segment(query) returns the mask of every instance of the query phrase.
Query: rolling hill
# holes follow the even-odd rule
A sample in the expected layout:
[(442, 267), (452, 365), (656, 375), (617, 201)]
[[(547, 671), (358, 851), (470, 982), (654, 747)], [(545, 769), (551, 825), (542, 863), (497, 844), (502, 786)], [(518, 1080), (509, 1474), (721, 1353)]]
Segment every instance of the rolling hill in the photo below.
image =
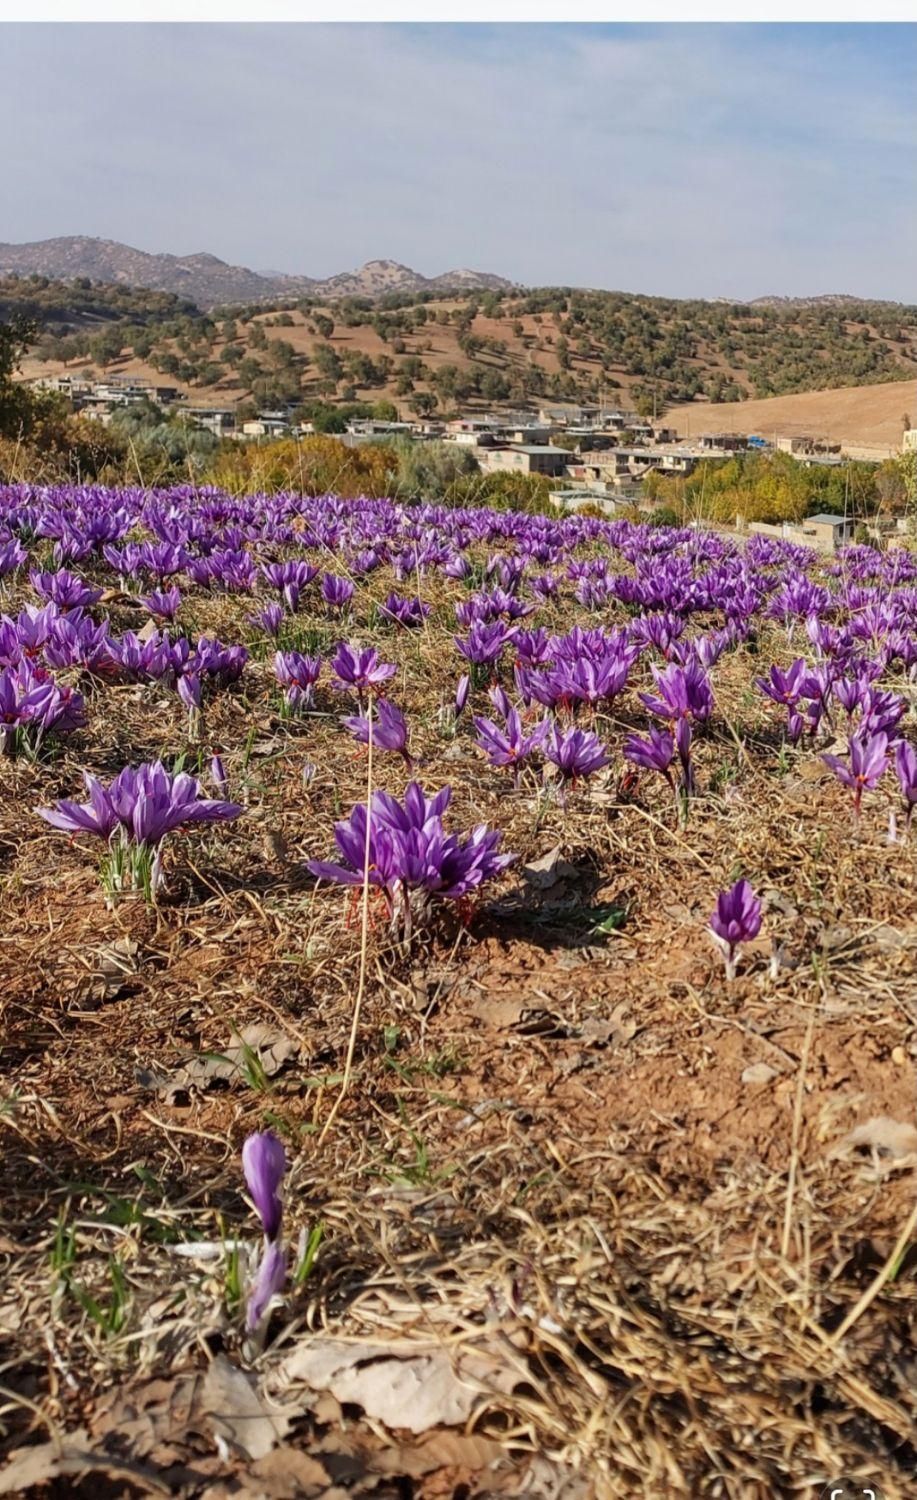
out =
[[(778, 307), (683, 301), (558, 288), (412, 291), (404, 269), (383, 261), (365, 269), (367, 279), (335, 278), (335, 299), (319, 299), (315, 285), (307, 295), (234, 303), (206, 314), (189, 298), (102, 281), (0, 276), (0, 320), (19, 313), (34, 321), (38, 335), (22, 370), (26, 377), (67, 373), (123, 374), (177, 386), (193, 404), (234, 407), (243, 402), (260, 407), (357, 401), (394, 403), (405, 415), (418, 410), (532, 410), (548, 402), (589, 401), (661, 416), (669, 410), (723, 427), (756, 421), (749, 409), (757, 400), (836, 388), (896, 386), (917, 377), (917, 308), (895, 304), (822, 301)], [(912, 401), (890, 393), (884, 423), (892, 425)], [(804, 408), (798, 422), (829, 430)], [(769, 428), (783, 416), (778, 410), (756, 424)]]
[(704, 432), (733, 431), (758, 434), (771, 440), (774, 436), (807, 436), (833, 443), (895, 449), (900, 447), (905, 415), (917, 421), (917, 380), (805, 392), (766, 399), (732, 403), (696, 403), (670, 408), (666, 420), (687, 438)]

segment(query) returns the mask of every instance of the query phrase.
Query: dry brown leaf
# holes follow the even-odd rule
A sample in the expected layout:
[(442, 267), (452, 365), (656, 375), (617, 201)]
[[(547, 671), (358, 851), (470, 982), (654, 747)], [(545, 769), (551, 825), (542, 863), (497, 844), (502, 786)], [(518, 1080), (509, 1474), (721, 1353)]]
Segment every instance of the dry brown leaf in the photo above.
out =
[(496, 1463), (506, 1458), (506, 1449), (498, 1442), (478, 1434), (457, 1433), (446, 1430), (432, 1431), (423, 1441), (415, 1446), (403, 1446), (388, 1449), (369, 1455), (369, 1461), (374, 1471), (381, 1474), (406, 1476), (412, 1478), (420, 1477), (446, 1467), (465, 1468), (479, 1475)]
[(127, 981), (139, 972), (142, 965), (140, 945), (133, 939), (125, 937), (97, 951), (94, 969), (81, 979), (77, 988), (77, 998), (81, 1005), (91, 1004), (98, 1005), (116, 998), (127, 986)]
[(285, 1381), (301, 1381), (316, 1390), (329, 1390), (340, 1403), (360, 1406), (367, 1415), (394, 1429), (403, 1429), (419, 1434), (437, 1427), (462, 1425), (481, 1402), (484, 1390), (508, 1393), (520, 1378), (503, 1355), (501, 1359), (484, 1349), (465, 1346), (451, 1358), (443, 1347), (410, 1341), (389, 1341), (382, 1343), (349, 1343), (332, 1339), (315, 1339), (302, 1343), (285, 1361), (281, 1373)]
[(520, 1496), (528, 1500), (611, 1500), (612, 1495), (621, 1493), (608, 1486), (597, 1476), (584, 1477), (566, 1466), (536, 1454), (524, 1466), (502, 1476), (502, 1482), (493, 1486), (494, 1491), (502, 1495)]
[(897, 1160), (917, 1154), (917, 1129), (914, 1125), (882, 1115), (873, 1117), (849, 1133), (842, 1144), (851, 1149), (868, 1148)]
[(517, 1029), (527, 1035), (533, 1034), (542, 1035), (566, 1031), (567, 1027), (564, 1019), (553, 1014), (546, 1003), (521, 996), (510, 999), (493, 999), (488, 996), (478, 996), (470, 1005), (471, 1014), (488, 1025), (500, 1030)]
[(562, 845), (558, 844), (542, 856), (522, 867), (521, 872), (524, 880), (536, 890), (547, 890), (562, 880), (576, 877), (578, 873), (575, 866), (561, 858)]
[[(235, 1476), (226, 1487), (226, 1496), (236, 1496), (243, 1500), (325, 1500), (336, 1492), (343, 1497), (346, 1492), (330, 1489), (331, 1477), (327, 1469), (318, 1459), (289, 1445), (273, 1451), (257, 1461), (246, 1471)], [(207, 1492), (209, 1500), (218, 1500), (222, 1490), (210, 1488)]]
[(201, 1392), (201, 1403), (208, 1422), (214, 1433), (236, 1450), (255, 1460), (264, 1458), (288, 1432), (290, 1421), (283, 1413), (269, 1411), (247, 1376), (223, 1355), (218, 1355), (208, 1369)]
[(590, 1017), (585, 1020), (580, 1028), (579, 1034), (582, 1040), (602, 1047), (609, 1044), (622, 1045), (630, 1041), (637, 1032), (637, 1024), (628, 1013), (627, 1003), (623, 1002), (616, 1006), (608, 1018)]
[(741, 1082), (746, 1085), (766, 1084), (778, 1076), (778, 1070), (774, 1068), (765, 1062), (761, 1061), (750, 1065), (744, 1069), (741, 1075)]
[(104, 1443), (109, 1434), (116, 1434), (119, 1444), (124, 1445), (135, 1459), (152, 1458), (159, 1467), (175, 1461), (191, 1427), (196, 1393), (200, 1383), (198, 1376), (189, 1374), (171, 1379), (155, 1379), (133, 1387), (121, 1387), (103, 1394), (93, 1414), (91, 1428), (94, 1441)]
[(138, 1079), (144, 1086), (169, 1095), (188, 1089), (205, 1089), (216, 1083), (230, 1083), (245, 1079), (252, 1053), (266, 1077), (274, 1077), (296, 1050), (296, 1044), (282, 1031), (265, 1023), (252, 1023), (242, 1028), (236, 1035), (236, 1040), (221, 1050), (196, 1056), (168, 1075), (154, 1069), (138, 1070)]
[(86, 1430), (81, 1428), (65, 1436), (60, 1444), (50, 1442), (16, 1450), (0, 1474), (0, 1495), (21, 1496), (34, 1487), (45, 1485), (53, 1480), (67, 1476), (83, 1476), (93, 1471), (115, 1477), (129, 1479), (132, 1484), (151, 1494), (170, 1496), (172, 1490), (153, 1474), (130, 1462), (102, 1453), (92, 1453), (87, 1446), (89, 1439)]

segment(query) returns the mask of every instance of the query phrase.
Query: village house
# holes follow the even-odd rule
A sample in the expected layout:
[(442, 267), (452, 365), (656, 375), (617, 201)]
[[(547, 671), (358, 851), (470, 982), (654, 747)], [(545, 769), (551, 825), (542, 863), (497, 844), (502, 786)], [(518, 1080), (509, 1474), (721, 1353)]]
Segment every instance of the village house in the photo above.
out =
[(232, 432), (235, 426), (234, 411), (230, 408), (200, 407), (184, 407), (180, 413), (181, 417), (199, 429), (211, 432), (215, 436), (221, 438)]
[(789, 436), (777, 436), (774, 445), (777, 451), (784, 452), (794, 456), (807, 455), (835, 455), (840, 453), (840, 443), (832, 444), (804, 435), (793, 435)]
[(508, 426), (503, 429), (501, 436), (503, 441), (516, 445), (542, 445), (547, 444), (550, 434), (550, 428), (545, 425)]
[(732, 453), (746, 451), (748, 447), (748, 440), (747, 436), (734, 433), (715, 433), (713, 434), (704, 434), (697, 438), (694, 445), (698, 450), (706, 454), (726, 455)]
[(639, 488), (630, 493), (618, 492), (609, 494), (590, 488), (571, 488), (551, 491), (549, 497), (557, 509), (570, 513), (575, 513), (586, 506), (594, 507), (607, 517), (612, 519), (635, 508), (639, 502)]
[(354, 419), (347, 423), (347, 431), (352, 434), (370, 437), (398, 436), (411, 437), (413, 433), (413, 424), (406, 421), (390, 421), (374, 419)]
[(570, 454), (565, 450), (545, 445), (514, 445), (484, 449), (480, 452), (479, 461), (482, 470), (486, 473), (513, 472), (558, 476), (563, 474)]
[(463, 442), (474, 446), (476, 439), (497, 437), (502, 430), (503, 424), (498, 419), (491, 417), (466, 417), (452, 419), (446, 422), (444, 434), (446, 440)]
[(752, 533), (773, 536), (812, 548), (830, 556), (853, 539), (855, 523), (852, 518), (830, 513), (821, 513), (806, 518), (799, 523), (772, 524), (761, 522), (749, 522), (748, 530)]
[(570, 464), (568, 470), (573, 478), (584, 482), (613, 481), (641, 477), (651, 471), (684, 477), (693, 472), (698, 460), (696, 455), (684, 449), (674, 450), (617, 447), (606, 451), (590, 453)]
[(264, 438), (277, 438), (291, 435), (292, 430), (289, 421), (285, 418), (265, 415), (243, 423), (241, 430), (241, 438), (249, 440)]

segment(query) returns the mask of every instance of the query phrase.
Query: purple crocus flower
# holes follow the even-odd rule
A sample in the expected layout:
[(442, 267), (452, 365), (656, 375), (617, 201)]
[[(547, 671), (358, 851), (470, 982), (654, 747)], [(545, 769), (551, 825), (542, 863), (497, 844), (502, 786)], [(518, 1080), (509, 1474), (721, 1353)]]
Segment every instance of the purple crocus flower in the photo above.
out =
[(672, 784), (670, 767), (675, 756), (675, 741), (672, 733), (650, 726), (647, 739), (642, 739), (636, 736), (629, 736), (624, 744), (623, 755), (627, 760), (646, 769), (653, 770), (661, 774)]
[(0, 753), (16, 753), (25, 740), (35, 750), (49, 731), (64, 734), (83, 726), (85, 722), (83, 697), (69, 686), (58, 683), (51, 674), (24, 657), (18, 664), (0, 669)]
[(133, 769), (126, 766), (107, 787), (86, 772), (83, 776), (90, 800), (83, 804), (61, 799), (54, 807), (37, 809), (38, 814), (54, 828), (73, 834), (88, 832), (105, 839), (111, 845), (105, 878), (112, 891), (141, 887), (154, 895), (161, 878), (160, 844), (171, 831), (201, 823), (233, 820), (244, 810), (237, 803), (201, 798), (199, 781), (186, 773), (171, 773), (158, 761)]
[(905, 831), (909, 830), (917, 800), (917, 753), (912, 745), (907, 741), (899, 740), (895, 747), (895, 768), (901, 790), (905, 800)]
[(471, 684), (471, 680), (469, 674), (464, 674), (459, 680), (457, 685), (454, 703), (455, 717), (458, 718), (463, 711), (467, 703)]
[(341, 610), (351, 603), (355, 591), (354, 584), (347, 579), (336, 575), (326, 573), (322, 577), (321, 590), (324, 601), (331, 608)]
[(404, 598), (391, 591), (381, 608), (383, 615), (388, 619), (404, 627), (410, 628), (422, 625), (431, 610), (431, 606), (416, 597)]
[(280, 1192), (281, 1184), (287, 1168), (286, 1154), (282, 1143), (272, 1131), (250, 1134), (243, 1143), (242, 1158), (243, 1171), (248, 1190), (261, 1221), (266, 1239), (276, 1241), (281, 1229), (283, 1207)]
[(494, 666), (498, 662), (507, 643), (514, 638), (515, 630), (509, 629), (502, 621), (498, 620), (488, 624), (477, 622), (470, 626), (467, 641), (457, 637), (453, 638), (457, 648), (472, 664), (480, 666)]
[(14, 572), (24, 564), (28, 557), (28, 553), (17, 537), (0, 543), (0, 579)]
[(173, 586), (167, 590), (153, 591), (147, 595), (140, 598), (140, 602), (151, 615), (171, 622), (176, 618), (183, 599), (178, 588)]
[(830, 754), (824, 754), (820, 757), (841, 783), (855, 792), (854, 811), (859, 814), (863, 789), (874, 789), (887, 767), (889, 744), (887, 734), (881, 732), (870, 736), (852, 735), (848, 742), (849, 765), (843, 758)]
[(543, 756), (559, 770), (563, 782), (571, 782), (574, 786), (578, 780), (585, 779), (609, 764), (609, 757), (602, 742), (596, 734), (576, 727), (563, 732), (555, 722), (551, 727), (542, 744)]
[(86, 608), (98, 602), (102, 595), (104, 589), (91, 587), (66, 569), (62, 568), (55, 572), (32, 570), (29, 575), (32, 586), (40, 596), (56, 604), (59, 609), (65, 611), (75, 608)]
[(321, 673), (322, 659), (318, 656), (310, 657), (295, 651), (278, 651), (274, 657), (274, 670), (278, 681), (285, 690), (285, 702), (290, 709), (296, 710), (302, 707), (311, 707), (314, 700), (314, 689)]
[(249, 622), (269, 635), (275, 638), (278, 636), (285, 617), (285, 612), (282, 606), (276, 602), (270, 602), (254, 615), (249, 616)]
[(530, 733), (525, 731), (518, 711), (507, 704), (505, 715), (505, 728), (501, 729), (495, 722), (483, 717), (476, 717), (473, 722), (477, 733), (477, 744), (486, 754), (491, 764), (498, 767), (513, 767), (517, 774), (519, 769), (542, 745), (551, 726), (548, 720), (541, 721)]
[(43, 649), (44, 660), (48, 667), (59, 669), (78, 667), (91, 672), (103, 672), (110, 659), (108, 651), (109, 625), (107, 619), (98, 624), (89, 616), (84, 616), (81, 609), (75, 609), (53, 621), (51, 633)]
[(290, 560), (285, 562), (262, 565), (261, 571), (268, 582), (283, 595), (286, 604), (291, 612), (296, 613), (302, 591), (314, 580), (319, 570), (313, 565), (297, 560)]
[(228, 779), (222, 758), (218, 754), (214, 754), (211, 759), (210, 766), (210, 780), (219, 797), (224, 798), (228, 797), (229, 785)]
[(199, 712), (202, 704), (202, 691), (200, 678), (196, 673), (190, 672), (180, 674), (176, 683), (176, 690), (182, 702), (192, 714)]
[(281, 1193), (281, 1184), (287, 1168), (286, 1156), (282, 1143), (271, 1131), (249, 1135), (243, 1144), (242, 1157), (243, 1172), (250, 1196), (261, 1221), (264, 1234), (264, 1243), (258, 1269), (249, 1289), (246, 1308), (246, 1327), (251, 1332), (257, 1329), (265, 1317), (275, 1296), (281, 1292), (286, 1278), (287, 1263), (281, 1240), (283, 1208)]
[(724, 954), (727, 982), (735, 979), (737, 954), (740, 945), (757, 937), (761, 927), (762, 905), (747, 880), (741, 879), (728, 890), (718, 896), (715, 910), (710, 918), (709, 927), (715, 942)]
[(190, 669), (210, 679), (215, 684), (224, 688), (239, 679), (248, 660), (248, 650), (242, 645), (226, 645), (217, 639), (201, 636), (198, 641), (188, 665)]
[(397, 666), (379, 661), (378, 652), (373, 648), (355, 648), (342, 641), (331, 661), (332, 672), (336, 680), (334, 686), (339, 689), (355, 688), (359, 694), (368, 693), (378, 689), (396, 674)]
[(641, 693), (640, 697), (653, 714), (672, 723), (684, 718), (702, 721), (709, 717), (713, 707), (713, 696), (708, 677), (700, 663), (693, 659), (685, 668), (672, 662), (663, 672), (653, 665), (652, 670), (657, 690), (656, 694)]
[(246, 1305), (245, 1323), (248, 1333), (254, 1333), (263, 1322), (275, 1298), (283, 1291), (287, 1274), (287, 1254), (279, 1241), (269, 1241), (264, 1244), (257, 1271), (250, 1284)]
[(503, 870), (514, 856), (498, 854), (501, 834), (479, 824), (464, 838), (446, 832), (441, 820), (452, 795), (448, 786), (428, 800), (418, 782), (408, 784), (403, 803), (381, 791), (374, 793), (368, 814), (365, 803), (355, 806), (349, 819), (335, 824), (335, 840), (345, 863), (310, 860), (307, 867), (316, 878), (359, 887), (365, 882), (383, 892), (393, 925), (401, 927), (405, 938), (410, 936), (414, 906), (431, 897), (457, 901)]
[(361, 744), (368, 744), (371, 736), (374, 748), (400, 754), (410, 770), (412, 762), (407, 750), (408, 728), (405, 717), (399, 708), (384, 698), (380, 698), (372, 716), (360, 715), (342, 718), (342, 723)]
[(759, 690), (778, 704), (789, 707), (794, 707), (803, 695), (803, 689), (808, 667), (803, 658), (799, 658), (785, 671), (775, 665), (771, 666), (768, 678), (756, 677), (754, 681)]

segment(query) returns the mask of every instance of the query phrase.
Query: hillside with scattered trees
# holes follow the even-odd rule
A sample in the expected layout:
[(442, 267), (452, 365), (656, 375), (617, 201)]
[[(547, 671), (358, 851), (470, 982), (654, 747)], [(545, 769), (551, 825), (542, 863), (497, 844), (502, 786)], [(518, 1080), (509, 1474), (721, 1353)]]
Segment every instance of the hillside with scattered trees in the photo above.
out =
[(423, 416), (471, 408), (531, 408), (548, 401), (600, 401), (660, 415), (672, 404), (730, 401), (913, 378), (917, 370), (917, 306), (847, 301), (756, 305), (685, 301), (574, 289), (496, 290), (466, 296), (398, 293), (375, 299), (351, 297), (326, 305), (305, 296), (268, 309), (262, 303), (238, 304), (207, 313), (169, 294), (89, 282), (54, 282), (38, 277), (0, 279), (0, 318), (23, 314), (38, 323), (38, 341), (23, 368), (27, 377), (56, 373), (128, 374), (177, 385), (194, 403), (249, 408), (363, 401), (395, 403), (399, 414)]

